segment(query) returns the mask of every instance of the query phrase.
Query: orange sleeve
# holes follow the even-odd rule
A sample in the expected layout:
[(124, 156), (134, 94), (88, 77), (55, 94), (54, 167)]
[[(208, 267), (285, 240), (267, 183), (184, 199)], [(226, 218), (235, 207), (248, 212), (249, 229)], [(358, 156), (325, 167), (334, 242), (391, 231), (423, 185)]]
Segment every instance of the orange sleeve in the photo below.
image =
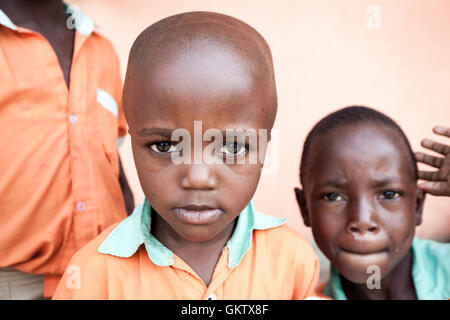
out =
[(326, 285), (326, 281), (317, 286), (314, 292), (314, 294), (312, 294), (311, 298), (313, 299), (330, 300), (334, 300), (323, 293), (323, 292)]
[(303, 245), (294, 247), (295, 282), (292, 300), (298, 300), (303, 299), (315, 295), (315, 290), (318, 283), (320, 271), (320, 267), (318, 258), (313, 248), (306, 240), (302, 239)]

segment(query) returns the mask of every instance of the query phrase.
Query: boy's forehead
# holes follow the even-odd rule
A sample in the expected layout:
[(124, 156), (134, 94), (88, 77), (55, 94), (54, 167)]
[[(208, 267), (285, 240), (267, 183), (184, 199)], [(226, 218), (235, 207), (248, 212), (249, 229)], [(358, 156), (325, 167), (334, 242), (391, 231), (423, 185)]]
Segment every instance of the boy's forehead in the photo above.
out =
[(228, 47), (224, 47), (217, 43), (210, 42), (182, 50), (174, 50), (165, 54), (157, 59), (147, 62), (144, 66), (144, 70), (148, 71), (137, 75), (139, 80), (138, 86), (141, 85), (146, 89), (152, 89), (152, 94), (173, 96), (174, 94), (191, 95), (198, 95), (205, 92), (210, 93), (211, 96), (233, 89), (239, 91), (248, 91), (259, 81), (263, 83), (264, 79), (259, 77), (252, 71), (254, 70), (248, 58)]
[(398, 133), (389, 128), (384, 128), (378, 125), (373, 125), (369, 124), (360, 126), (344, 126), (333, 130), (317, 137), (309, 161), (311, 170), (311, 164), (316, 167), (316, 176), (310, 175), (313, 179), (318, 177), (321, 173), (325, 176), (333, 176), (336, 178), (340, 176), (353, 177), (357, 179), (361, 175), (369, 175), (373, 177), (379, 177), (380, 180), (387, 179), (409, 181), (411, 165), (407, 147)]
[(216, 118), (236, 122), (252, 122), (256, 120), (268, 123), (260, 126), (272, 126), (275, 117), (277, 101), (270, 52), (262, 49), (260, 36), (250, 27), (231, 18), (234, 25), (223, 24), (220, 15), (218, 21), (213, 13), (213, 23), (209, 14), (199, 13), (211, 26), (188, 20), (177, 27), (178, 20), (173, 21), (174, 26), (166, 26), (163, 37), (160, 31), (150, 32), (150, 36), (139, 36), (131, 52), (126, 76), (123, 100), (125, 113), (131, 129), (138, 123), (147, 122), (152, 119), (156, 121), (162, 120), (178, 122), (181, 115), (182, 120), (204, 120)]

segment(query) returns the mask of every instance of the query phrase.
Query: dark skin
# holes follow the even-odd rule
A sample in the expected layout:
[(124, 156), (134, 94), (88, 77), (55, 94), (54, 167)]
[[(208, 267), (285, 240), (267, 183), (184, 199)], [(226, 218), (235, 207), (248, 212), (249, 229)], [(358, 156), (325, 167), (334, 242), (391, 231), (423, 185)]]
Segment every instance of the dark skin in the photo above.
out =
[[(367, 124), (363, 126), (342, 126), (315, 138), (314, 146), (328, 146), (324, 148), (313, 148), (307, 161), (304, 180), (304, 189), (295, 188), (296, 195), (305, 225), (312, 227), (314, 238), (321, 250), (340, 272), (343, 289), (349, 299), (417, 299), (411, 274), (412, 264), (411, 245), (415, 232), (415, 227), (420, 224), (424, 200), (424, 192), (417, 186), (407, 149), (398, 134), (391, 129), (374, 124)], [(367, 280), (371, 273), (367, 273), (367, 268), (372, 265), (378, 266), (381, 274), (381, 289), (368, 289)]]
[[(74, 48), (75, 30), (69, 30), (66, 24), (67, 18), (64, 12), (63, 4), (61, 0), (16, 0), (12, 1), (6, 0), (0, 0), (0, 8), (11, 20), (15, 25), (32, 30), (42, 35), (51, 45), (58, 59), (67, 87), (70, 88), (70, 73)], [(131, 214), (134, 208), (134, 202), (133, 195), (129, 186), (119, 157), (120, 172), (119, 181), (125, 202), (125, 206), (128, 214)]]
[[(441, 143), (428, 139), (424, 139), (421, 144), (425, 148), (435, 152), (438, 156), (434, 154), (432, 155), (421, 152), (416, 152), (416, 157), (417, 161), (428, 165), (434, 168), (434, 171), (419, 171), (419, 178), (425, 181), (418, 186), (426, 192), (436, 196), (450, 196), (450, 145)], [(433, 132), (444, 137), (450, 138), (450, 127), (437, 126), (433, 128)]]
[[(259, 59), (263, 53), (257, 51), (245, 52), (233, 46), (243, 38), (247, 41), (253, 41), (254, 34), (246, 25), (238, 23), (232, 18), (206, 14), (179, 15), (183, 31), (195, 29), (196, 21), (211, 18), (218, 22), (204, 28), (202, 38), (191, 40), (192, 46), (185, 46), (182, 31), (166, 35), (167, 43), (157, 45), (162, 51), (152, 50), (153, 56), (144, 55), (142, 60), (131, 51), (123, 97), (125, 114), (129, 124), (134, 158), (142, 189), (153, 210), (151, 231), (154, 236), (190, 266), (207, 287), (211, 281), (216, 264), (234, 229), (236, 218), (247, 205), (255, 192), (262, 169), (262, 164), (223, 164), (202, 162), (197, 164), (174, 164), (170, 155), (171, 150), (163, 147), (168, 144), (177, 144), (170, 140), (172, 131), (178, 128), (185, 128), (194, 137), (194, 120), (201, 120), (203, 133), (212, 127), (219, 130), (232, 129), (272, 129), (277, 106), (273, 102), (274, 86), (266, 69)], [(196, 224), (182, 219), (176, 213), (177, 208), (185, 208), (191, 205), (203, 205), (221, 212), (214, 220)], [(235, 149), (224, 148), (220, 153), (208, 157), (236, 157)], [(228, 35), (227, 41), (217, 46), (217, 30)], [(221, 25), (222, 20), (237, 24), (237, 29), (232, 32)], [(137, 39), (134, 50), (146, 44), (145, 35)], [(246, 158), (259, 150), (243, 148)], [(261, 90), (267, 86), (273, 85), (272, 90)], [(203, 148), (210, 143), (204, 141)]]

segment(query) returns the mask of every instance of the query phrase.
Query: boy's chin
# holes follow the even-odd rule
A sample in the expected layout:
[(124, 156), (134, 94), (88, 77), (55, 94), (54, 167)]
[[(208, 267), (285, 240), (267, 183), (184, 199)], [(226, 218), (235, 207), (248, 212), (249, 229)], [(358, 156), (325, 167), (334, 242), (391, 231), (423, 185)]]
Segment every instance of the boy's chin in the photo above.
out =
[(386, 261), (382, 261), (385, 259), (380, 259), (374, 260), (370, 259), (373, 261), (352, 261), (354, 262), (346, 261), (344, 262), (345, 267), (342, 266), (342, 264), (336, 265), (336, 267), (341, 275), (353, 283), (362, 284), (366, 285), (370, 281), (376, 279), (381, 280), (384, 276), (386, 265)]
[(343, 277), (354, 284), (367, 285), (369, 278), (372, 275), (365, 272), (363, 272), (360, 270), (357, 271), (359, 272), (347, 272), (345, 271), (340, 273)]

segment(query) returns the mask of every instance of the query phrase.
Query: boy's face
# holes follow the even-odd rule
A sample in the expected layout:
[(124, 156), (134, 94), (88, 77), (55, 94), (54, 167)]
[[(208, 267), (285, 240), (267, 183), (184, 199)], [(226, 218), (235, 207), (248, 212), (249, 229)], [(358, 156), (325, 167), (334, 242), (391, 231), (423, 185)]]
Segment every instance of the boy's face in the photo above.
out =
[(355, 283), (365, 283), (370, 275), (367, 268), (372, 265), (379, 266), (382, 278), (387, 274), (405, 258), (410, 248), (416, 225), (420, 224), (423, 196), (416, 185), (406, 147), (400, 136), (391, 130), (375, 125), (370, 124), (365, 126), (343, 126), (315, 138), (314, 145), (307, 161), (306, 174), (304, 183), (305, 191), (296, 190), (305, 224), (311, 226), (314, 237), (319, 247), (344, 277)]
[[(145, 195), (155, 211), (164, 219), (177, 234), (189, 241), (204, 241), (211, 240), (227, 227), (247, 205), (255, 192), (260, 176), (262, 164), (224, 164), (201, 162), (197, 164), (175, 164), (171, 157), (171, 152), (180, 141), (171, 141), (171, 135), (174, 129), (184, 128), (189, 131), (192, 143), (190, 152), (194, 153), (194, 121), (201, 121), (202, 135), (209, 129), (266, 129), (270, 132), (275, 115), (273, 100), (259, 84), (258, 72), (253, 73), (246, 60), (227, 49), (222, 50), (214, 45), (205, 45), (197, 50), (192, 50), (179, 55), (170, 53), (150, 65), (148, 74), (134, 75), (132, 81), (128, 83), (124, 101), (127, 105), (126, 115), (130, 130), (134, 158), (141, 185)], [(248, 150), (243, 146), (227, 146), (221, 149), (219, 153), (210, 157), (223, 157), (223, 161), (237, 153), (249, 157), (250, 153), (258, 153), (258, 146), (251, 146)], [(205, 140), (203, 148), (212, 142)]]

